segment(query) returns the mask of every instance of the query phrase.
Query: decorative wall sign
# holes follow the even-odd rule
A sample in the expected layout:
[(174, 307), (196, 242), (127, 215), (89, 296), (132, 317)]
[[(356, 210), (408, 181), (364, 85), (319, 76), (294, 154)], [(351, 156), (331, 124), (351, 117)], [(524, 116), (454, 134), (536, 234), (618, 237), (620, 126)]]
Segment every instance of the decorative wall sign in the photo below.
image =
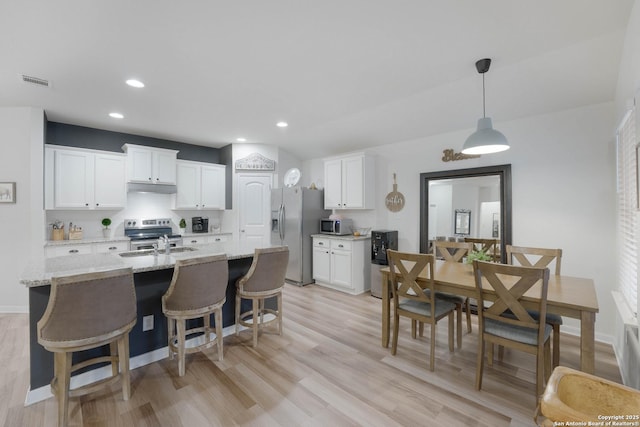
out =
[(452, 149), (445, 149), (444, 151), (443, 149), (443, 154), (442, 161), (445, 162), (462, 160), (481, 157), (479, 156), (481, 155), (470, 155), (461, 153), (457, 153)]
[(235, 169), (238, 170), (265, 171), (275, 171), (275, 161), (267, 158), (262, 155), (258, 153), (253, 153), (242, 159), (238, 159), (235, 164)]
[(0, 203), (16, 203), (16, 182), (0, 182)]
[(398, 212), (403, 208), (405, 203), (405, 199), (403, 194), (397, 191), (396, 175), (397, 174), (393, 173), (393, 191), (387, 194), (385, 200), (385, 204), (388, 210), (392, 212)]

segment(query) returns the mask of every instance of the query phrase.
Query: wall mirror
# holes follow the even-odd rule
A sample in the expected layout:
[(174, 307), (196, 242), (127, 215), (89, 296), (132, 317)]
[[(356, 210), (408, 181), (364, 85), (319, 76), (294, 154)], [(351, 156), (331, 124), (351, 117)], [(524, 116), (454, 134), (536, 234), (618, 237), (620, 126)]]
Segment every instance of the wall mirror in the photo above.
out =
[(437, 240), (463, 240), (464, 238), (495, 239), (499, 240), (499, 250), (501, 262), (506, 262), (506, 245), (512, 243), (511, 202), (511, 164), (485, 167), (425, 173), (420, 173), (420, 253), (432, 253), (432, 241)]

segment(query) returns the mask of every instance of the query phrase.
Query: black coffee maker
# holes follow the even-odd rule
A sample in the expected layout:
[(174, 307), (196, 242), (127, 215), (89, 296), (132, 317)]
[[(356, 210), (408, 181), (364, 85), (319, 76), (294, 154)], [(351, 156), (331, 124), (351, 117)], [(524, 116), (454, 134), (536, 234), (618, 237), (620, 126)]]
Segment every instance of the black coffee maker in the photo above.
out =
[(371, 254), (371, 261), (373, 264), (384, 265), (388, 265), (388, 261), (386, 251), (387, 249), (398, 250), (398, 231), (394, 230), (373, 230), (371, 234), (372, 249)]
[(204, 217), (192, 217), (192, 232), (195, 233), (204, 233), (208, 232), (209, 225), (208, 224), (208, 218)]

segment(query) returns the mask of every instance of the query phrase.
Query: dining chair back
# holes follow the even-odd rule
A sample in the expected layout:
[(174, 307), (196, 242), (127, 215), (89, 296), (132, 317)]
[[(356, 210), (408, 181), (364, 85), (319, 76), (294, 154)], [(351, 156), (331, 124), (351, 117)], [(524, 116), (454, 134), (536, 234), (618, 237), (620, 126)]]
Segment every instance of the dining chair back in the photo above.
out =
[[(561, 269), (562, 249), (558, 249), (526, 247), (507, 245), (506, 249), (507, 255), (507, 264), (516, 265), (542, 267), (548, 267), (555, 262), (555, 276), (561, 275)], [(553, 330), (553, 368), (559, 366), (560, 352), (560, 327), (563, 323), (562, 316), (555, 314), (546, 314), (546, 322), (552, 326)], [(537, 316), (537, 313), (531, 312), (532, 315)]]
[[(464, 257), (473, 251), (473, 243), (469, 242), (451, 241), (436, 241), (434, 244), (433, 254), (437, 258), (443, 259), (448, 262), (462, 262)], [(462, 342), (461, 322), (462, 311), (466, 312), (467, 333), (472, 333), (470, 299), (466, 297), (442, 292), (437, 292), (436, 297), (437, 297), (456, 304), (457, 317), (457, 325), (456, 330), (457, 340), (457, 344), (460, 349)]]
[[(431, 324), (430, 359), (429, 369), (434, 371), (435, 355), (436, 327), (437, 321), (447, 316), (449, 320), (449, 351), (453, 351), (453, 314), (456, 304), (435, 298), (434, 285), (434, 256), (429, 254), (409, 253), (387, 250), (387, 255), (389, 262), (391, 287), (394, 304), (394, 322), (393, 329), (392, 354), (396, 355), (399, 330), (399, 323), (400, 315), (411, 319), (412, 330), (414, 337), (417, 322)], [(417, 281), (418, 276), (424, 272), (427, 276), (427, 288), (423, 288)]]
[(469, 238), (464, 238), (465, 242), (473, 244), (473, 251), (481, 251), (491, 256), (493, 261), (499, 261), (499, 244), (500, 240), (496, 239)]
[[(539, 320), (546, 315), (549, 272), (548, 268), (515, 266), (478, 261), (474, 261), (473, 265), (478, 305), (479, 331), (476, 378), (476, 389), (481, 389), (484, 361), (485, 346), (496, 344), (527, 352), (536, 355), (536, 396), (540, 396), (544, 389), (544, 381), (551, 373), (550, 344), (551, 326)], [(538, 302), (536, 309), (540, 314), (540, 318), (532, 316), (523, 303), (526, 294)], [(491, 305), (484, 307), (485, 292), (495, 293), (495, 299)]]

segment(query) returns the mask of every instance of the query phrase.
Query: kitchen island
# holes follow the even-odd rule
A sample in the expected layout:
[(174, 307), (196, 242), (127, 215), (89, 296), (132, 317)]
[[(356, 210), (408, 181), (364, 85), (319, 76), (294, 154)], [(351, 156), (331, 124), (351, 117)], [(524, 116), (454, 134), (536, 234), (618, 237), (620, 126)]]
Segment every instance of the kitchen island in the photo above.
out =
[[(161, 298), (168, 288), (173, 274), (173, 268), (177, 260), (220, 254), (227, 254), (229, 261), (229, 277), (226, 295), (227, 300), (223, 307), (223, 327), (227, 328), (235, 324), (235, 282), (249, 270), (254, 254), (254, 248), (244, 246), (235, 242), (222, 242), (179, 249), (183, 252), (175, 252), (168, 255), (161, 251), (156, 255), (152, 254), (144, 255), (121, 253), (77, 254), (51, 258), (40, 257), (30, 260), (19, 281), (29, 288), (30, 368), (30, 388), (26, 403), (29, 404), (50, 396), (49, 384), (53, 376), (53, 354), (42, 347), (37, 341), (37, 324), (47, 307), (50, 291), (51, 278), (130, 267), (133, 269), (137, 303), (137, 322), (130, 334), (130, 353), (132, 369), (161, 359), (167, 356), (167, 322), (162, 312)], [(94, 357), (99, 354), (107, 354), (108, 347), (76, 353), (73, 358), (74, 363)], [(143, 317), (152, 316), (153, 329), (143, 331)], [(243, 306), (250, 305), (250, 301), (244, 301)], [(96, 379), (95, 374), (90, 380)]]

